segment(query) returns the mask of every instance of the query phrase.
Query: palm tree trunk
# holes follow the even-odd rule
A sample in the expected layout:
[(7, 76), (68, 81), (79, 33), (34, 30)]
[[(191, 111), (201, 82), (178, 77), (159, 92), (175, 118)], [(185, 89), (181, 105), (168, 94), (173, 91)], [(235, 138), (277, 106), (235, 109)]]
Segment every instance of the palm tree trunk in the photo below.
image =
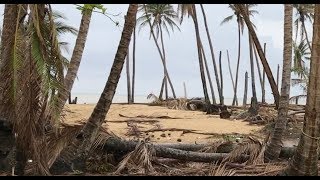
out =
[(235, 94), (235, 85), (233, 77), (231, 68), (230, 63), (230, 59), (229, 54), (227, 49), (227, 56), (228, 64), (229, 72), (231, 79), (232, 84), (234, 92)]
[(186, 86), (185, 82), (183, 82), (184, 92), (184, 98), (188, 99), (187, 98), (187, 93)]
[(131, 87), (130, 83), (131, 85), (130, 80), (130, 60), (129, 55), (130, 57), (129, 49), (128, 47), (128, 50), (126, 58), (126, 67), (127, 83), (127, 100), (129, 105), (131, 102)]
[[(148, 22), (152, 36), (157, 47), (157, 49), (161, 58), (162, 63), (164, 67), (165, 75), (165, 76), (167, 79), (172, 90), (173, 96), (176, 100), (176, 95), (168, 72), (167, 69), (165, 61), (165, 59), (162, 53), (159, 45), (155, 36), (150, 20)], [(147, 14), (147, 10), (145, 4), (144, 5), (143, 4), (144, 8), (144, 9)]]
[[(266, 75), (264, 70), (262, 67), (262, 103), (266, 103), (265, 98), (265, 75)], [(263, 52), (265, 57), (266, 57), (266, 43), (264, 43), (264, 48)]]
[(263, 89), (263, 81), (260, 67), (258, 58), (257, 53), (257, 51), (254, 45), (253, 46), (255, 58), (256, 62), (255, 60), (256, 64), (259, 77), (259, 79), (261, 87), (261, 92)]
[(318, 161), (319, 139), (320, 107), (320, 94), (318, 93), (320, 90), (320, 81), (319, 77), (320, 71), (319, 57), (320, 47), (320, 4), (315, 4), (314, 20), (313, 27), (313, 34), (311, 56), (310, 68), (309, 83), (307, 97), (306, 109), (303, 128), (299, 143), (294, 155), (292, 159), (289, 163), (289, 167), (285, 170), (285, 174), (289, 175), (316, 176), (318, 175)]
[(199, 63), (200, 73), (203, 89), (204, 97), (207, 104), (210, 104), (209, 96), (208, 94), (206, 82), (204, 68), (201, 52), (201, 42), (199, 30), (197, 18), (196, 9), (195, 5), (193, 4), (192, 6), (194, 13), (192, 16), (192, 17), (194, 24), (196, 36), (197, 45), (198, 53)]
[(312, 47), (311, 46), (310, 40), (309, 42), (308, 36), (305, 25), (304, 21), (302, 21), (302, 25), (305, 33), (307, 43), (310, 50), (310, 52)]
[(239, 71), (240, 58), (241, 42), (241, 26), (239, 20), (237, 20), (238, 24), (238, 55), (237, 66), (236, 71), (235, 84), (234, 95), (232, 105), (235, 106), (233, 105), (238, 105), (237, 94), (238, 77)]
[(81, 61), (88, 33), (90, 23), (92, 14), (92, 10), (88, 10), (86, 8), (83, 12), (78, 34), (73, 52), (64, 81), (64, 88), (62, 88), (62, 90), (58, 92), (58, 99), (57, 108), (53, 111), (52, 116), (60, 115), (60, 113), (62, 110), (68, 98), (69, 92), (71, 92), (72, 87), (74, 83)]
[(168, 77), (164, 76), (164, 88), (165, 94), (165, 98), (167, 101), (169, 97), (168, 96), (168, 87), (167, 78)]
[[(214, 69), (214, 73), (215, 73), (217, 87), (219, 95), (220, 104), (224, 104), (223, 101), (224, 101), (223, 98), (222, 87), (220, 85), (219, 77), (218, 73), (218, 69), (216, 63), (214, 54), (212, 42), (208, 27), (206, 16), (204, 9), (202, 4), (200, 4), (200, 5), (202, 12), (204, 20), (205, 27), (208, 39), (210, 50), (212, 58), (213, 65)], [(221, 80), (222, 82), (222, 79)]]
[(266, 162), (277, 159), (279, 157), (282, 146), (282, 141), (281, 141), (283, 133), (286, 129), (288, 109), (289, 104), (290, 90), (291, 71), (292, 53), (292, 26), (293, 6), (290, 4), (285, 4), (284, 13), (284, 40), (283, 63), (282, 81), (281, 88), (281, 93), (278, 112), (277, 120), (275, 124), (275, 128), (273, 129), (273, 133), (271, 136), (270, 143), (266, 145), (265, 158)]
[(219, 56), (219, 68), (220, 72), (221, 86), (220, 84), (221, 88), (221, 96), (222, 98), (220, 100), (220, 104), (223, 105), (224, 105), (224, 101), (223, 90), (223, 77), (222, 62), (222, 51), (220, 51)]
[(163, 93), (164, 87), (165, 75), (162, 80), (161, 89), (160, 90), (159, 99), (162, 100), (163, 100)]
[(241, 11), (241, 15), (242, 14), (249, 31), (255, 45), (258, 51), (259, 56), (262, 64), (265, 71), (270, 84), (275, 101), (276, 105), (276, 108), (278, 108), (279, 102), (279, 97), (280, 97), (278, 89), (276, 84), (271, 70), (267, 60), (264, 54), (260, 43), (252, 24), (251, 23), (249, 16), (246, 12), (245, 8), (243, 4), (236, 4), (236, 6), (238, 6)]
[(277, 80), (276, 84), (279, 89), (279, 80), (280, 70), (280, 66), (278, 63), (277, 68), (277, 73), (276, 77), (277, 75)]
[(132, 91), (131, 89), (132, 94), (131, 99), (131, 103), (134, 103), (134, 98), (135, 82), (135, 63), (136, 63), (135, 59), (136, 55), (135, 57), (136, 49), (136, 26), (134, 27), (133, 38), (133, 45), (132, 60)]
[(252, 94), (250, 109), (249, 107), (249, 113), (250, 111), (251, 115), (255, 115), (258, 114), (258, 110), (259, 108), (257, 100), (256, 90), (255, 85), (255, 79), (254, 68), (253, 51), (253, 46), (252, 39), (249, 33), (249, 45), (250, 57), (250, 61), (251, 77)]
[[(163, 34), (162, 28), (160, 25), (160, 34), (161, 40), (163, 59), (164, 57), (164, 62), (166, 65), (166, 57), (164, 45)], [(165, 95), (167, 101), (168, 99), (168, 80), (165, 74), (164, 76), (164, 80), (165, 79), (164, 83)], [(172, 92), (174, 92), (173, 87), (171, 87)]]
[(203, 47), (202, 42), (200, 42), (201, 50), (202, 55), (205, 67), (205, 68), (207, 75), (209, 83), (210, 91), (211, 89), (212, 103), (215, 104), (216, 104), (216, 101), (213, 87), (211, 78), (208, 65), (207, 61)]
[(245, 72), (245, 85), (244, 90), (243, 103), (243, 107), (246, 107), (247, 103), (247, 97), (248, 83), (248, 72)]
[(99, 129), (104, 121), (112, 103), (112, 102), (121, 73), (127, 53), (136, 19), (138, 4), (130, 4), (128, 8), (127, 14), (125, 18), (125, 21), (120, 41), (110, 73), (107, 82), (98, 102), (95, 107), (92, 113), (87, 122), (83, 128), (81, 132), (77, 137), (71, 144), (71, 145), (64, 149), (60, 155), (62, 157), (66, 157), (71, 151), (74, 156), (70, 159), (72, 161), (82, 154), (87, 155), (94, 139), (95, 139)]

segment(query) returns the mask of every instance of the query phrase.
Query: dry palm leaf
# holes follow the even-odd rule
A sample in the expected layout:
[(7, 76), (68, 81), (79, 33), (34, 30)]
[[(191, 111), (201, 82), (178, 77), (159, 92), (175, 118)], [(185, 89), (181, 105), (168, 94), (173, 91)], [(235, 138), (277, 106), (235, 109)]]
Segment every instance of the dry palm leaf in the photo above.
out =
[[(232, 151), (229, 154), (222, 162), (224, 163), (228, 161), (229, 162), (240, 162), (247, 165), (252, 164), (263, 162), (264, 146), (265, 143), (261, 143), (260, 141), (249, 136), (248, 139), (246, 139), (241, 143)], [(249, 159), (245, 160), (243, 159), (242, 158), (243, 155), (249, 155)]]
[(210, 167), (209, 174), (207, 175), (212, 176), (232, 176), (236, 173), (235, 172), (234, 170), (227, 170), (226, 168), (226, 164), (224, 163), (219, 164), (219, 165), (218, 167), (218, 163), (214, 164), (214, 165)]
[(145, 174), (155, 173), (155, 170), (153, 166), (152, 167), (152, 162), (155, 154), (155, 150), (151, 144), (140, 141), (137, 145), (134, 151), (131, 152), (127, 154), (125, 158), (120, 162), (117, 169), (114, 173), (119, 175), (122, 171), (126, 169), (130, 172), (128, 173)]

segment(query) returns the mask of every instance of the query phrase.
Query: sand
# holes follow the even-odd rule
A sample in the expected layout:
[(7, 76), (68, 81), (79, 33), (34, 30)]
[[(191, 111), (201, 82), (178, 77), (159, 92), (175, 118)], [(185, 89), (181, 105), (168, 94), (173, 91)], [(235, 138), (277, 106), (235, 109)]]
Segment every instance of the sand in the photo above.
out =
[[(106, 118), (106, 122), (103, 126), (108, 128), (119, 137), (130, 139), (135, 139), (135, 136), (127, 136), (128, 130), (128, 126), (126, 120), (132, 119), (137, 120), (155, 120), (160, 121), (155, 123), (138, 123), (137, 125), (140, 130), (148, 130), (154, 128), (177, 128), (194, 130), (201, 133), (224, 134), (236, 134), (247, 135), (259, 131), (263, 126), (250, 125), (246, 122), (239, 120), (232, 120), (220, 119), (219, 116), (211, 115), (207, 115), (203, 112), (195, 111), (175, 110), (164, 107), (143, 105), (136, 104), (132, 105), (112, 104)], [(143, 133), (141, 137), (144, 138), (148, 137), (153, 142), (162, 142), (175, 143), (181, 140), (182, 143), (204, 143), (216, 140), (217, 135), (206, 135), (191, 133), (182, 134), (182, 131), (166, 131), (162, 132)], [(67, 105), (66, 110), (65, 122), (72, 124), (74, 123), (85, 122), (89, 117), (94, 108), (95, 104), (79, 104), (75, 105)], [(168, 116), (177, 119), (142, 118), (137, 118), (136, 116), (142, 116)], [(130, 117), (136, 117), (136, 118), (119, 117), (120, 114)], [(125, 121), (123, 122), (112, 122), (115, 121)]]

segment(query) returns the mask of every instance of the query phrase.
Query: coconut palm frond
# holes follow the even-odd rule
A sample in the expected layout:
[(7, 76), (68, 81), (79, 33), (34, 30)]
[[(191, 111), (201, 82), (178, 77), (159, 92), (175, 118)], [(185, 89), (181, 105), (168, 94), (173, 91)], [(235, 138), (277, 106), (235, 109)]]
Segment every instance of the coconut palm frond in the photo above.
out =
[(210, 166), (209, 174), (207, 175), (212, 176), (234, 176), (236, 172), (235, 170), (228, 170), (226, 167), (226, 163), (222, 163), (218, 165), (218, 163), (214, 163), (216, 164)]
[(225, 18), (224, 17), (223, 21), (219, 24), (222, 25), (232, 20), (234, 16), (235, 15), (232, 15), (228, 16)]
[(116, 171), (115, 170), (115, 174), (119, 174), (126, 168), (128, 168), (129, 172), (145, 174), (151, 174), (156, 172), (153, 166), (152, 167), (152, 163), (155, 153), (154, 147), (150, 144), (145, 142), (140, 141), (136, 146), (135, 150), (131, 152), (120, 162)]
[(194, 4), (178, 4), (178, 9), (177, 9), (179, 20), (180, 18), (180, 24), (182, 24), (183, 20), (183, 19), (187, 14), (188, 16), (189, 17), (194, 15)]
[[(142, 13), (143, 11), (143, 15), (138, 18), (137, 19), (137, 24), (139, 24), (139, 31), (144, 27), (149, 24), (149, 22), (152, 24), (151, 27), (157, 39), (158, 39), (160, 30), (160, 26), (165, 28), (166, 32), (167, 31), (168, 35), (170, 35), (168, 28), (169, 25), (173, 31), (175, 27), (179, 30), (180, 30), (176, 22), (174, 22), (178, 20), (178, 16), (176, 12), (173, 9), (172, 5), (170, 4), (147, 4), (139, 8)], [(151, 29), (150, 32), (150, 37), (148, 38), (151, 38)]]
[[(233, 150), (229, 153), (229, 155), (221, 162), (228, 162), (226, 161), (233, 162), (241, 162), (248, 165), (249, 164), (254, 164), (258, 163), (263, 162), (263, 154), (265, 143), (261, 142), (258, 140), (251, 137), (247, 137), (249, 138), (247, 139), (242, 142)], [(249, 157), (249, 159), (248, 160), (244, 160), (242, 159), (244, 155), (248, 155)]]

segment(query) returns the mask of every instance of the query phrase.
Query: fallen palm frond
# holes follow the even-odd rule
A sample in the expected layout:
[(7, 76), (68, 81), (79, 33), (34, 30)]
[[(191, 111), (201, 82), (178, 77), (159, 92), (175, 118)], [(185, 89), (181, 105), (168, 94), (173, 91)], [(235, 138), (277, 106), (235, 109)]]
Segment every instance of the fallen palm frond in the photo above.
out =
[(229, 170), (226, 168), (226, 164), (224, 162), (222, 165), (222, 163), (218, 165), (218, 163), (215, 163), (214, 165), (210, 167), (209, 174), (207, 175), (212, 176), (234, 176), (235, 172), (234, 170)]
[(157, 120), (151, 120), (147, 119), (149, 120), (137, 119), (129, 119), (127, 120), (116, 120), (106, 122), (109, 123), (129, 123), (127, 122), (136, 123), (148, 123), (152, 124), (160, 122)]
[[(226, 158), (224, 158), (222, 162), (239, 162), (247, 165), (252, 164), (256, 164), (264, 161), (263, 159), (264, 143), (261, 143), (260, 141), (249, 136), (248, 139), (247, 139), (240, 143), (239, 144), (234, 150), (232, 150)], [(249, 155), (249, 159), (245, 160), (241, 157), (244, 155)]]
[(134, 136), (139, 138), (140, 137), (142, 133), (137, 124), (132, 122), (127, 122), (128, 130), (126, 134), (124, 135), (129, 136)]
[(121, 114), (119, 114), (120, 117), (133, 118), (147, 118), (158, 119), (156, 118), (163, 119), (184, 119), (182, 118), (172, 117), (164, 115), (156, 116), (141, 115), (133, 116), (135, 117), (128, 116)]
[(155, 155), (155, 151), (152, 145), (148, 143), (141, 141), (137, 144), (137, 145), (134, 151), (133, 151), (126, 155), (126, 156), (119, 164), (117, 170), (113, 173), (118, 174), (119, 174), (124, 171), (123, 170), (127, 169), (129, 173), (148, 174), (152, 173), (151, 174), (155, 173), (155, 170), (152, 164), (153, 159)]

